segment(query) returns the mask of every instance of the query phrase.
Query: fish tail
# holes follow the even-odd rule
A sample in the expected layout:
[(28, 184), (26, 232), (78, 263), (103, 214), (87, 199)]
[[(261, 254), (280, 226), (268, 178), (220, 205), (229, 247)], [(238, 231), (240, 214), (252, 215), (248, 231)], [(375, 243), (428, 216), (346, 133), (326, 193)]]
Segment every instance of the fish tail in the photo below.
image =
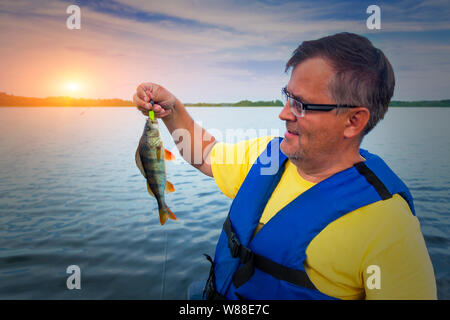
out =
[(177, 220), (177, 218), (170, 209), (166, 206), (162, 208), (159, 208), (159, 213), (161, 226), (162, 224), (163, 226), (168, 218), (175, 220)]

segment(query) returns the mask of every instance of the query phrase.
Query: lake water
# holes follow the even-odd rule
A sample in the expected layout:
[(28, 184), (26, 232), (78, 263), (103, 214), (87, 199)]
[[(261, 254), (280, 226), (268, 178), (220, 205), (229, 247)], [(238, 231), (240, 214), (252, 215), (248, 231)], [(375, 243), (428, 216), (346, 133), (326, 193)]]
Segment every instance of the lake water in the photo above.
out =
[[(144, 179), (135, 165), (134, 154), (146, 118), (134, 108), (0, 108), (0, 299), (184, 299), (189, 283), (206, 278), (210, 267), (202, 253), (212, 255), (231, 201), (220, 192), (214, 181), (182, 161), (167, 164), (167, 175), (177, 191), (167, 196), (168, 205), (180, 220), (167, 222), (163, 228), (159, 223), (156, 201), (147, 194)], [(386, 117), (364, 141), (362, 147), (380, 155), (409, 186), (414, 197), (417, 213), (434, 268), (440, 299), (450, 299), (449, 237), (450, 181), (450, 108), (392, 108)], [(284, 123), (278, 119), (279, 108), (188, 108), (194, 119), (222, 139), (228, 139), (227, 130), (254, 128), (257, 135), (283, 134)], [(78, 265), (81, 270), (81, 290), (67, 290), (68, 265)], [(165, 127), (160, 125), (166, 147), (172, 151), (174, 145)]]

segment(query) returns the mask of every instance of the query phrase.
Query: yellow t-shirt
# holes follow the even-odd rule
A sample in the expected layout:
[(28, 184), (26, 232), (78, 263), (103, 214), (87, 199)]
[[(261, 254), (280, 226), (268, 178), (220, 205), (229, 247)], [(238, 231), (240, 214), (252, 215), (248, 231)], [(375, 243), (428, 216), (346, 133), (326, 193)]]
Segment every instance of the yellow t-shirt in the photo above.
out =
[[(412, 214), (406, 201), (400, 195), (395, 195), (390, 199), (374, 203), (349, 213), (332, 222), (311, 241), (306, 250), (305, 270), (313, 283), (320, 291), (330, 296), (342, 299), (437, 299), (436, 283), (433, 269), (420, 227), (418, 219)], [(221, 191), (230, 198), (234, 198), (252, 165), (260, 153), (265, 150), (267, 143), (274, 137), (263, 137), (233, 144), (217, 143), (211, 151), (211, 165), (214, 178)], [(315, 184), (301, 177), (293, 163), (288, 160), (282, 178), (267, 203), (260, 220), (260, 224), (255, 233), (280, 210), (299, 195)]]

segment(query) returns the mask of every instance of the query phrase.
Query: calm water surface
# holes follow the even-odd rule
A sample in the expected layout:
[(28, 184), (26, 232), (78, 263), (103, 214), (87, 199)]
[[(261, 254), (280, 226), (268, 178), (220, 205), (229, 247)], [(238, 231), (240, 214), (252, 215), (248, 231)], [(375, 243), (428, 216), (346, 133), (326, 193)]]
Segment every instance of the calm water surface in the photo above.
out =
[[(188, 285), (207, 276), (210, 267), (201, 253), (208, 253), (212, 255), (231, 201), (220, 192), (214, 181), (182, 161), (167, 164), (167, 175), (177, 191), (167, 196), (168, 205), (179, 219), (160, 227), (156, 201), (147, 194), (144, 180), (135, 165), (134, 155), (145, 119), (135, 108), (0, 108), (0, 299), (184, 299)], [(450, 108), (396, 108), (389, 111), (385, 119), (363, 142), (363, 147), (380, 155), (409, 186), (414, 197), (417, 213), (434, 268), (440, 299), (450, 299), (449, 237), (450, 181)], [(224, 140), (230, 138), (226, 130), (253, 128), (256, 135), (283, 134), (284, 123), (278, 119), (279, 108), (189, 108), (193, 118)], [(66, 267), (77, 264), (81, 270), (81, 290), (68, 290)], [(166, 147), (173, 151), (174, 145), (166, 129), (160, 125)]]

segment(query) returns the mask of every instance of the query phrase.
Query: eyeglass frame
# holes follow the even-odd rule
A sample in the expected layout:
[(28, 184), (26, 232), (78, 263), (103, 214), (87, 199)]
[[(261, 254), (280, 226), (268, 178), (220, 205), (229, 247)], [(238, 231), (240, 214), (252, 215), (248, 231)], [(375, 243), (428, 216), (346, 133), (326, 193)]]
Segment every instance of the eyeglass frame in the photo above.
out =
[[(317, 111), (330, 111), (336, 108), (357, 108), (358, 106), (349, 105), (327, 104), (318, 104), (306, 103), (302, 102), (299, 98), (287, 91), (287, 86), (282, 88), (282, 94), (285, 98), (286, 101), (289, 101), (290, 111), (297, 117), (304, 117), (306, 110)], [(300, 105), (301, 111), (298, 115), (298, 107), (291, 103), (291, 100), (294, 101)]]

